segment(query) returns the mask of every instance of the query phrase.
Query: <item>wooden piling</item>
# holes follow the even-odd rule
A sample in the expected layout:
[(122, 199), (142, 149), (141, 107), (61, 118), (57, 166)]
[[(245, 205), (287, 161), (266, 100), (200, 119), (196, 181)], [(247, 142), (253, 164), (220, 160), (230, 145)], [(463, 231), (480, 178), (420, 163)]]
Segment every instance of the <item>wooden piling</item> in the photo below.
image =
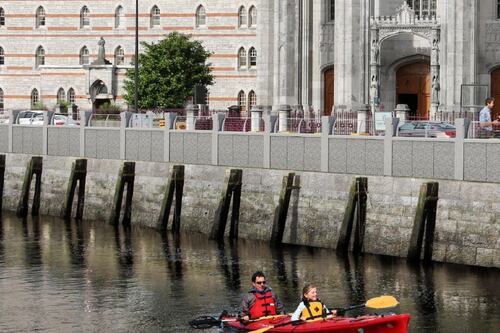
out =
[(41, 193), (41, 178), (43, 167), (43, 158), (40, 156), (33, 156), (29, 162), (25, 173), (21, 195), (16, 212), (17, 216), (21, 218), (26, 218), (28, 213), (29, 197), (32, 180), (34, 175), (36, 176), (34, 193), (32, 207), (32, 215), (36, 217), (39, 213)]
[(439, 189), (439, 183), (435, 182), (428, 182), (421, 185), (415, 216), (413, 227), (407, 258), (410, 261), (419, 261), (421, 257), (422, 245), (424, 242), (424, 233), (425, 231), (424, 261), (428, 262), (432, 260), (433, 247), (436, 218), (437, 205)]
[(288, 210), (291, 196), (291, 192), (295, 187), (293, 186), (295, 177), (295, 173), (289, 173), (283, 177), (281, 190), (278, 205), (275, 210), (271, 238), (270, 242), (274, 245), (281, 245), (285, 228)]
[(182, 165), (173, 165), (170, 171), (170, 175), (165, 192), (158, 222), (162, 230), (167, 230), (168, 226), (168, 221), (175, 194), (175, 203), (173, 215), (172, 230), (174, 233), (178, 233), (180, 229), (180, 218), (181, 214), (184, 180), (184, 175), (185, 167)]
[(77, 210), (75, 218), (80, 221), (83, 218), (84, 200), (87, 169), (87, 159), (78, 159), (72, 164), (72, 168), (69, 180), (67, 191), (64, 202), (62, 212), (62, 218), (66, 220), (70, 220), (75, 192), (77, 184), (79, 184), (78, 194), (77, 201)]
[(5, 166), (6, 156), (4, 155), (0, 155), (0, 216), (2, 215), (3, 203), (3, 192), (4, 184), (5, 170)]
[(224, 179), (224, 189), (220, 199), (218, 207), (215, 213), (214, 223), (211, 232), (210, 238), (215, 239), (219, 241), (223, 239), (228, 217), (231, 200), (233, 197), (233, 207), (231, 217), (231, 225), (229, 235), (231, 239), (236, 239), (238, 236), (239, 210), (240, 206), (240, 200), (242, 181), (242, 169), (232, 169), (226, 171)]
[(366, 206), (368, 183), (368, 179), (365, 177), (358, 177), (352, 182), (349, 193), (339, 237), (336, 248), (338, 252), (344, 254), (348, 252), (352, 232), (355, 218), (356, 218), (356, 227), (353, 245), (353, 253), (361, 253), (363, 245), (366, 221)]
[(118, 225), (119, 223), (120, 216), (123, 198), (123, 194), (126, 184), (127, 186), (127, 192), (124, 211), (123, 219), (122, 223), (125, 225), (130, 224), (131, 220), (131, 214), (135, 175), (135, 162), (124, 162), (120, 169), (116, 185), (114, 198), (113, 202), (113, 206), (110, 218), (110, 223), (114, 225)]

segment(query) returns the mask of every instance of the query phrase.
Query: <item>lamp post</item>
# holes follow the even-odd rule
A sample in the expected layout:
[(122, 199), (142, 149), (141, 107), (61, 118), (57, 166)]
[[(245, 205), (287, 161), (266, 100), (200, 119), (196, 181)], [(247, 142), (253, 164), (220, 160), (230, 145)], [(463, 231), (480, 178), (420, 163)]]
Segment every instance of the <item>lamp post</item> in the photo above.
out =
[(138, 0), (136, 0), (135, 3), (135, 75), (134, 84), (135, 90), (134, 97), (134, 101), (135, 113), (139, 112), (138, 109), (138, 95), (139, 73), (138, 74), (139, 67), (138, 65), (139, 57), (139, 15)]

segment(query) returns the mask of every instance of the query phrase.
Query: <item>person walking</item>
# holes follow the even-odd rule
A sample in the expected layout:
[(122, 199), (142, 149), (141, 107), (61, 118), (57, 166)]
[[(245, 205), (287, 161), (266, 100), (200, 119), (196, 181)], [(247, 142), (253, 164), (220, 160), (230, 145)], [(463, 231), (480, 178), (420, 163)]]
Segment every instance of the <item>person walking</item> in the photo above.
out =
[(479, 115), (480, 137), (483, 138), (489, 138), (493, 137), (493, 126), (499, 123), (498, 119), (492, 121), (491, 116), (491, 111), (494, 107), (495, 99), (492, 97), (488, 97), (485, 101), (485, 107), (480, 111)]

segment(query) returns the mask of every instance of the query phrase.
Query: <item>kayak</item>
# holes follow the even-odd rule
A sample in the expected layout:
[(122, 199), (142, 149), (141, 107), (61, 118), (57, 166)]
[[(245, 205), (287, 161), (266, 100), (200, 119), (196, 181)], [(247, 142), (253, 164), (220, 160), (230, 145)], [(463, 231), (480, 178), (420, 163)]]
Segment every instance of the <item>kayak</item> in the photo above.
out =
[(357, 317), (343, 317), (319, 318), (304, 322), (291, 322), (291, 316), (285, 315), (272, 317), (250, 322), (245, 325), (235, 319), (235, 317), (228, 316), (221, 319), (225, 327), (234, 332), (247, 332), (273, 326), (273, 328), (265, 331), (271, 333), (299, 332), (303, 333), (312, 332), (335, 333), (407, 333), (410, 318), (410, 314), (390, 314), (386, 315), (365, 315)]

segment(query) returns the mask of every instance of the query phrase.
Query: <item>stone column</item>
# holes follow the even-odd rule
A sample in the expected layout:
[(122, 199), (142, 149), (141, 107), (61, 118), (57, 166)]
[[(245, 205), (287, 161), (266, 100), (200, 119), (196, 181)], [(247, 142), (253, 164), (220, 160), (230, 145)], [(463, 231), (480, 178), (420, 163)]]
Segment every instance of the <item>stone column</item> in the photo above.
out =
[(279, 127), (278, 132), (287, 132), (288, 130), (288, 120), (290, 117), (291, 109), (290, 105), (280, 105), (278, 109), (279, 117)]
[(437, 27), (432, 30), (432, 37), (431, 60), (431, 102), (430, 119), (434, 118), (437, 112), (440, 103), (440, 99), (439, 95), (440, 91), (440, 81), (439, 50), (439, 41), (440, 43), (439, 35), (439, 31)]
[(370, 110), (370, 105), (365, 104), (360, 106), (357, 113), (357, 133), (360, 134), (369, 133), (368, 118), (368, 117)]
[(409, 106), (406, 104), (398, 104), (395, 109), (396, 117), (400, 119), (400, 123), (403, 124), (405, 123), (408, 118), (408, 115), (410, 111)]
[(302, 104), (308, 107), (311, 106), (310, 93), (310, 64), (313, 58), (310, 56), (311, 32), (311, 20), (312, 10), (311, 12), (312, 1), (308, 0), (303, 0), (303, 20), (302, 43)]
[(198, 115), (199, 109), (198, 105), (190, 104), (186, 106), (186, 130), (195, 130), (195, 119)]
[(263, 110), (263, 106), (259, 105), (255, 105), (251, 110), (251, 132), (259, 132), (260, 130), (260, 126), (262, 119)]
[(370, 104), (373, 111), (380, 104), (379, 91), (380, 91), (379, 82), (380, 47), (379, 38), (379, 32), (377, 28), (373, 28), (371, 31), (371, 38), (370, 61), (370, 81), (369, 79), (370, 87)]

